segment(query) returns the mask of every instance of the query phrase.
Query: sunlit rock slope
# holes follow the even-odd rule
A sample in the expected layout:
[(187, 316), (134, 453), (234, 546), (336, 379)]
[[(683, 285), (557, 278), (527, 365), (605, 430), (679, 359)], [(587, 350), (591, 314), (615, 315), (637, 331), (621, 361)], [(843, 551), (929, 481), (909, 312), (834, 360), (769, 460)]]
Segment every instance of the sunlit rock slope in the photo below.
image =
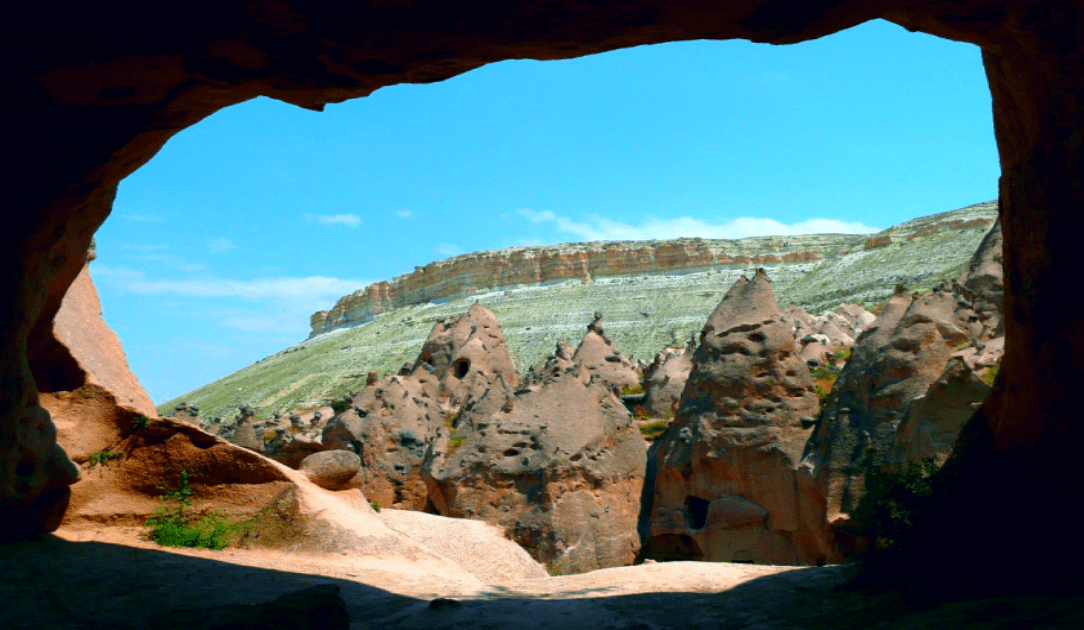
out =
[(891, 298), (897, 283), (919, 291), (956, 278), (998, 215), (995, 201), (907, 221), (874, 235), (813, 235), (722, 240), (688, 239), (669, 241), (570, 244), (467, 254), (419, 268), (415, 272), (343, 297), (331, 311), (314, 314), (312, 337), (239, 371), (161, 405), (159, 413), (168, 413), (181, 401), (197, 404), (205, 417), (234, 415), (244, 403), (256, 407), (260, 416), (303, 407), (313, 408), (363, 387), (368, 371), (394, 371), (417, 355), (436, 319), (460, 315), (476, 301), (496, 313), (519, 371), (542, 361), (559, 338), (575, 342), (595, 311), (604, 312), (607, 331), (623, 353), (647, 360), (668, 344), (681, 344), (700, 329), (727, 289), (742, 273), (751, 276), (759, 266), (768, 272), (781, 309), (793, 303), (814, 314), (848, 301), (872, 307)]

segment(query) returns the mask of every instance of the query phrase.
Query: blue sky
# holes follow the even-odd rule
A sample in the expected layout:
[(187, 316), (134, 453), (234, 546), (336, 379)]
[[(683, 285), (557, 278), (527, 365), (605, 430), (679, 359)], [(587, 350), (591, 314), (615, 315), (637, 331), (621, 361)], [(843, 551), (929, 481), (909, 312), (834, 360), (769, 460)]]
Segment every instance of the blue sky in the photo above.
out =
[(262, 98), (230, 108), (175, 136), (153, 160), (122, 183), (112, 216), (97, 234), (99, 259), (90, 268), (101, 293), (105, 319), (121, 336), (132, 368), (157, 404), (251, 364), (307, 336), (309, 313), (331, 307), (338, 296), (455, 254), (512, 246), (591, 240), (689, 237), (734, 238), (765, 234), (874, 231), (919, 216), (996, 198), (998, 167), (990, 104), (978, 48), (914, 33), (877, 21), (814, 42), (778, 47), (741, 42), (690, 42), (638, 48), (564, 61), (512, 61), (495, 64), (438, 84), (394, 86), (317, 113)]

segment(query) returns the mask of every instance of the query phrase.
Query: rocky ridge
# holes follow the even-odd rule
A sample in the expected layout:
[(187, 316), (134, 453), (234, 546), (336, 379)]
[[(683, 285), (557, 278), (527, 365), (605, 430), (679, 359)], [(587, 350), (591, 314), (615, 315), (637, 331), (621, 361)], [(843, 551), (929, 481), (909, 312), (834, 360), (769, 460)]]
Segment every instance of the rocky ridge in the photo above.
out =
[[(476, 302), (494, 312), (500, 322), (515, 366), (521, 372), (540, 364), (553, 348), (554, 339), (577, 339), (595, 311), (605, 312), (609, 337), (630, 357), (648, 360), (665, 346), (680, 346), (699, 329), (728, 287), (742, 275), (751, 275), (758, 266), (767, 270), (780, 306), (794, 304), (814, 314), (848, 301), (871, 307), (888, 299), (897, 282), (919, 291), (957, 277), (997, 216), (996, 204), (991, 202), (911, 220), (876, 235), (815, 235), (720, 241), (683, 241), (690, 252), (699, 247), (707, 251), (717, 242), (734, 258), (783, 257), (816, 250), (823, 259), (818, 262), (737, 262), (698, 268), (691, 266), (664, 268), (658, 264), (660, 242), (555, 246), (586, 257), (589, 251), (605, 252), (611, 244), (625, 262), (605, 269), (632, 269), (630, 249), (655, 247), (654, 259), (643, 253), (644, 271), (615, 276), (597, 272), (567, 279), (516, 285), (482, 284), (477, 275), (467, 285), (496, 287), (461, 297), (434, 298), (428, 302), (396, 307), (381, 301), (388, 308), (362, 325), (367, 299), (359, 292), (341, 299), (336, 311), (350, 320), (239, 371), (159, 406), (160, 413), (171, 413), (180, 401), (198, 404), (205, 416), (230, 416), (247, 403), (267, 414), (302, 408), (313, 409), (364, 386), (368, 371), (393, 372), (417, 356), (430, 328), (440, 319), (460, 315)], [(454, 260), (473, 261), (466, 268), (475, 269), (482, 259), (506, 263), (517, 249), (461, 256), (438, 264), (448, 274)], [(327, 330), (341, 315), (329, 315), (320, 326)], [(756, 251), (754, 246), (773, 246), (776, 250)], [(419, 271), (412, 283), (427, 275)], [(439, 286), (454, 294), (446, 283)], [(681, 258), (671, 251), (670, 260)], [(526, 248), (549, 251), (555, 248)]]

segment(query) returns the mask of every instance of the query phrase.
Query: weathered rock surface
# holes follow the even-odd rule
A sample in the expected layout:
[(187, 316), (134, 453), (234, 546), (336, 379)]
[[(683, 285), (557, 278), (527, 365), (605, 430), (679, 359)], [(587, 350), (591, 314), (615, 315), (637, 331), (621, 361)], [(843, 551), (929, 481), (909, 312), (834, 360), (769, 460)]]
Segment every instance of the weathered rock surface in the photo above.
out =
[(443, 425), (445, 414), (433, 393), (440, 385), (435, 375), (425, 373), (423, 382), (413, 376), (390, 375), (366, 388), (352, 397), (352, 407), (333, 418), (323, 432), (323, 445), (327, 448), (345, 448), (358, 454), (362, 467), (355, 481), (368, 499), (382, 506), (421, 511), (427, 505), (426, 487), (421, 478), (421, 467), (427, 446), (436, 428)]
[(769, 279), (760, 271), (750, 280), (738, 280), (705, 324), (678, 412), (669, 431), (658, 442), (649, 538), (644, 551), (646, 557), (782, 564), (814, 563), (828, 555), (820, 539), (800, 517), (799, 464), (819, 403), (808, 368), (798, 357), (792, 328), (776, 305)]
[(319, 486), (330, 489), (341, 489), (347, 486), (359, 471), (361, 467), (361, 461), (357, 454), (349, 450), (333, 450), (314, 453), (303, 460), (300, 465), (300, 470), (314, 483)]
[(640, 383), (641, 377), (636, 364), (623, 355), (606, 333), (601, 322), (602, 314), (596, 311), (594, 321), (588, 325), (588, 330), (582, 339), (571, 359), (572, 363), (580, 367), (588, 379), (593, 375), (597, 375), (602, 381), (620, 389), (637, 387)]
[(480, 519), (494, 523), (553, 571), (575, 573), (630, 564), (640, 548), (636, 525), (645, 464), (645, 444), (614, 388), (573, 365), (556, 376), (548, 375), (541, 388), (512, 393), (495, 386), (460, 409), (452, 433), (440, 429), (427, 454), (423, 470), (433, 506), (441, 515)]
[(645, 396), (642, 406), (650, 417), (661, 417), (676, 414), (685, 385), (693, 366), (693, 356), (696, 349), (695, 340), (692, 340), (685, 348), (667, 348), (657, 354), (645, 371), (643, 377)]
[(104, 450), (117, 443), (131, 430), (132, 422), (137, 416), (156, 417), (157, 413), (149, 397), (130, 370), (119, 338), (103, 321), (99, 298), (89, 273), (89, 261), (94, 258), (91, 251), (87, 264), (76, 278), (64, 299), (54, 321), (55, 354), (58, 363), (66, 364), (64, 377), (55, 376), (49, 379), (54, 386), (65, 388), (51, 391), (43, 389), (40, 394), (41, 405), (49, 412), (57, 426), (58, 438), (71, 458), (78, 463), (86, 462), (90, 455)]
[(929, 293), (911, 296), (902, 286), (881, 315), (859, 339), (819, 419), (819, 425), (807, 448), (807, 464), (816, 471), (818, 492), (824, 493), (827, 520), (837, 531), (841, 558), (862, 545), (849, 537), (862, 525), (850, 519), (865, 492), (865, 478), (871, 471), (897, 467), (930, 458), (943, 463), (951, 453), (960, 432), (992, 390), (981, 376), (1000, 363), (1004, 340), (990, 338), (1002, 331), (1001, 287), (998, 226), (993, 227), (958, 282), (951, 287), (941, 286)]

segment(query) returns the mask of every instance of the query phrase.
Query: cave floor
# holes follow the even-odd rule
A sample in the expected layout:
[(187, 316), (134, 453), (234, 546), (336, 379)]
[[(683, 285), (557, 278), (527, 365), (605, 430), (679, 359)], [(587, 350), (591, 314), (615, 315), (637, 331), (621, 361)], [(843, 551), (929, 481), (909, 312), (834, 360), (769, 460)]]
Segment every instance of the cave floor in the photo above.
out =
[[(661, 563), (602, 570), (584, 574), (496, 584), (442, 576), (391, 558), (360, 558), (341, 555), (243, 549), (216, 551), (167, 549), (142, 540), (136, 529), (100, 527), (64, 528), (42, 539), (0, 546), (0, 627), (7, 629), (225, 627), (212, 612), (257, 610), (283, 595), (326, 584), (337, 586), (354, 630), (393, 628), (543, 628), (605, 630), (654, 630), (688, 628), (782, 629), (787, 628), (1084, 628), (1084, 594), (1067, 596), (1033, 595), (936, 603), (897, 592), (878, 592), (848, 587), (854, 566), (798, 568), (691, 562)], [(316, 618), (325, 613), (316, 604), (295, 614)], [(260, 627), (300, 627), (286, 615), (281, 624)]]

